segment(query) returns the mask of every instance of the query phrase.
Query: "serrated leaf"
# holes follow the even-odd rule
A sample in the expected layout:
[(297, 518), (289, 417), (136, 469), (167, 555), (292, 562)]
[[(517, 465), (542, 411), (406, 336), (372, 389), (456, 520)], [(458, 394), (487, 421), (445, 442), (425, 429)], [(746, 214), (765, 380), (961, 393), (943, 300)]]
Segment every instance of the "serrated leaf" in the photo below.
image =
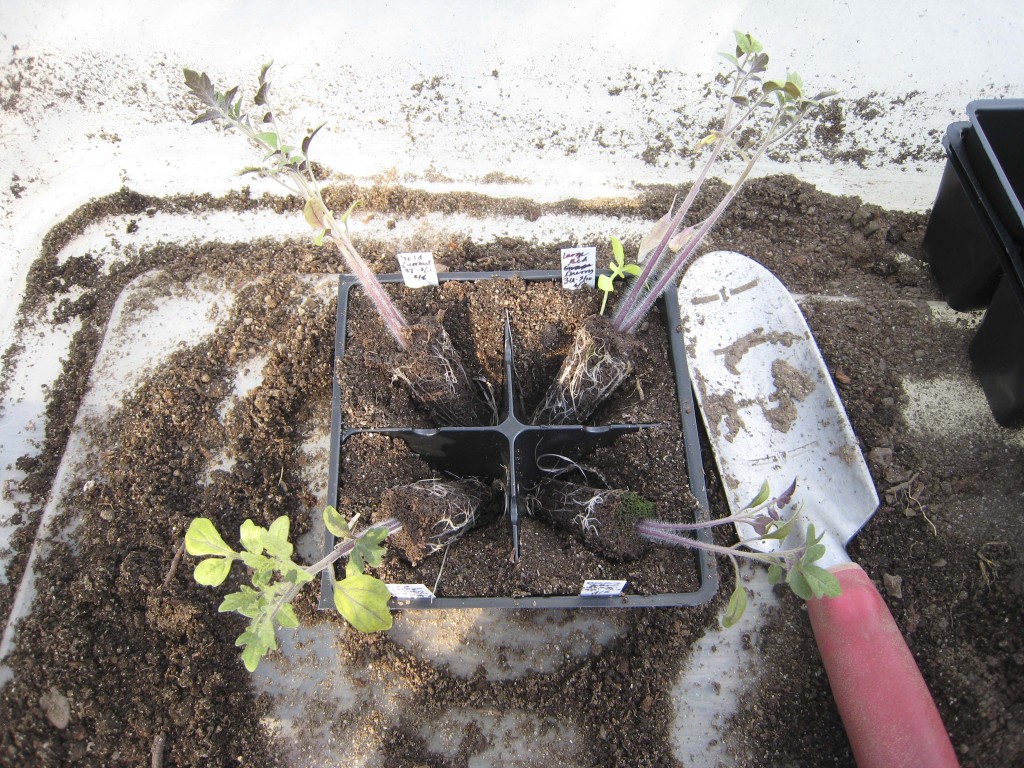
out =
[(296, 628), (300, 625), (298, 619), (292, 606), (287, 604), (280, 607), (276, 616), (279, 626), (286, 628)]
[(192, 120), (191, 124), (194, 125), (200, 124), (204, 122), (220, 119), (222, 116), (221, 112), (217, 110), (208, 110)]
[(730, 628), (736, 624), (745, 612), (748, 600), (746, 589), (738, 584), (729, 599), (726, 611), (721, 622), (725, 628)]
[(273, 573), (275, 562), (262, 553), (246, 551), (240, 553), (240, 558), (247, 567), (252, 569), (256, 574)]
[(762, 484), (758, 493), (753, 500), (746, 505), (743, 510), (754, 509), (762, 505), (768, 498), (770, 493), (769, 482), (766, 479)]
[(260, 593), (244, 585), (241, 591), (228, 594), (223, 600), (218, 608), (218, 612), (236, 612), (241, 614), (250, 618), (258, 614), (260, 607)]
[(223, 557), (228, 557), (237, 554), (225, 542), (210, 519), (203, 517), (193, 519), (186, 532), (185, 539), (186, 550), (190, 555), (197, 556), (213, 555)]
[(240, 542), (247, 552), (259, 555), (265, 550), (264, 542), (267, 532), (265, 528), (257, 525), (250, 519), (246, 519), (240, 527)]
[(385, 583), (367, 574), (355, 574), (334, 582), (334, 600), (337, 610), (358, 631), (369, 633), (390, 629), (393, 622), (389, 607), (390, 593)]
[(206, 73), (199, 73), (185, 67), (184, 72), (185, 81), (186, 85), (192, 94), (209, 106), (213, 107), (217, 106), (215, 96), (215, 91), (212, 83)]
[(388, 534), (388, 529), (384, 526), (377, 526), (364, 532), (356, 542), (349, 558), (350, 573), (361, 573), (366, 565), (376, 567), (380, 565), (385, 554), (385, 550), (380, 544)]
[(294, 550), (293, 546), (288, 539), (290, 527), (290, 521), (287, 515), (281, 515), (271, 523), (263, 542), (268, 554), (282, 560), (290, 560)]
[(232, 563), (232, 559), (219, 557), (210, 557), (196, 565), (194, 572), (194, 577), (195, 581), (204, 586), (219, 586), (225, 581), (230, 571)]
[(344, 517), (332, 506), (328, 505), (323, 512), (323, 517), (326, 528), (330, 532), (336, 537), (341, 538), (350, 538), (352, 535), (348, 524)]
[(291, 584), (300, 585), (307, 583), (315, 577), (303, 568), (289, 561), (281, 561), (279, 564), (283, 579)]

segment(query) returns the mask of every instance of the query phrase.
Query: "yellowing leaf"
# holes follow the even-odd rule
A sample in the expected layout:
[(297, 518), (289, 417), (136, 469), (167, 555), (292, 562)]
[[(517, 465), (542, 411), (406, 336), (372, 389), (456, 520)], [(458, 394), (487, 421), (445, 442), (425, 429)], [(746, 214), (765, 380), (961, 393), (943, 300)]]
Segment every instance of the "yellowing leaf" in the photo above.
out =
[(337, 610), (358, 631), (369, 633), (390, 629), (393, 621), (388, 604), (390, 593), (387, 587), (382, 581), (366, 574), (354, 574), (334, 583), (334, 600)]
[(206, 586), (219, 586), (224, 582), (230, 571), (232, 560), (227, 558), (212, 557), (199, 563), (194, 570), (194, 579), (200, 584)]
[(223, 540), (212, 521), (207, 518), (200, 517), (192, 520), (186, 533), (185, 538), (186, 551), (191, 555), (196, 556), (214, 555), (222, 557), (232, 556), (234, 552)]

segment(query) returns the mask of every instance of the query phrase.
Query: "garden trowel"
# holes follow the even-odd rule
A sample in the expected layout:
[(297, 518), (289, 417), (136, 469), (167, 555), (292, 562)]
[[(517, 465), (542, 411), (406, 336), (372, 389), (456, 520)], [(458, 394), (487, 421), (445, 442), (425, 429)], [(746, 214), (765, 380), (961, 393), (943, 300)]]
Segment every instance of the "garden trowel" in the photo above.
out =
[(744, 522), (736, 525), (739, 537), (761, 552), (801, 545), (809, 523), (828, 549), (817, 565), (830, 569), (840, 582), (842, 594), (807, 601), (811, 624), (856, 761), (861, 768), (884, 766), (954, 766), (958, 763), (946, 731), (925, 682), (887, 606), (868, 575), (846, 555), (846, 544), (874, 514), (879, 500), (852, 428), (813, 336), (791, 294), (766, 268), (734, 252), (713, 252), (696, 259), (684, 275), (678, 293), (690, 376), (730, 507), (736, 513), (757, 496), (765, 480), (778, 493), (796, 480), (795, 500), (801, 503), (801, 520), (784, 543), (757, 538), (757, 532)]

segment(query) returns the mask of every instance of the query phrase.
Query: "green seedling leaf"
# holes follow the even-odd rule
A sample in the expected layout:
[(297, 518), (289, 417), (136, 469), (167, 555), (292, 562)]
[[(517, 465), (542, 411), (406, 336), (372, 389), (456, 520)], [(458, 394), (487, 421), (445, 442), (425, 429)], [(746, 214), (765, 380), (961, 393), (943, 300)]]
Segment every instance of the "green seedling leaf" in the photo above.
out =
[(195, 581), (204, 586), (219, 586), (225, 581), (230, 571), (233, 559), (218, 557), (211, 557), (197, 564), (194, 571), (194, 577)]
[(358, 631), (368, 633), (387, 630), (391, 628), (393, 622), (388, 603), (390, 596), (387, 586), (380, 580), (365, 574), (354, 574), (334, 583), (334, 598), (336, 610)]
[(267, 532), (264, 543), (268, 554), (278, 559), (290, 561), (294, 550), (292, 545), (288, 539), (289, 535), (290, 521), (287, 515), (281, 515), (273, 521)]
[(281, 627), (293, 629), (299, 627), (299, 621), (291, 605), (286, 604), (281, 606), (276, 615), (276, 620)]
[(612, 268), (614, 269), (616, 265), (620, 267), (624, 264), (625, 260), (624, 249), (620, 240), (616, 237), (612, 236), (610, 239), (613, 255), (614, 262)]
[(829, 571), (816, 565), (801, 565), (800, 571), (812, 592), (815, 598), (828, 597), (835, 597), (841, 594), (841, 586), (836, 576)]
[(763, 504), (769, 498), (770, 488), (767, 480), (762, 483), (762, 485), (758, 493), (753, 500), (746, 505), (743, 509), (746, 510), (751, 509), (755, 509)]
[(736, 624), (745, 612), (748, 601), (747, 593), (744, 587), (737, 585), (729, 600), (726, 611), (721, 622), (725, 628), (730, 628)]
[(804, 600), (809, 600), (814, 596), (814, 592), (801, 570), (794, 568), (787, 573), (786, 582), (794, 593)]
[(240, 542), (247, 552), (257, 555), (261, 555), (265, 548), (265, 538), (267, 534), (267, 530), (261, 526), (257, 526), (251, 519), (246, 519), (240, 527)]
[(771, 564), (768, 569), (768, 580), (770, 585), (774, 585), (780, 583), (783, 579), (785, 575), (785, 572), (781, 565), (777, 564)]
[(734, 66), (740, 69), (740, 65), (737, 57), (729, 53), (721, 52), (718, 54), (729, 62)]
[(720, 137), (715, 131), (702, 138), (698, 143), (696, 148), (699, 148), (713, 143)]
[(338, 538), (347, 539), (352, 537), (352, 533), (346, 520), (333, 506), (328, 506), (324, 508), (323, 516), (324, 522), (328, 531)]
[(256, 134), (256, 138), (271, 148), (276, 152), (279, 148), (279, 138), (276, 132), (261, 132)]
[(261, 609), (261, 593), (243, 584), (240, 591), (228, 594), (218, 607), (218, 612), (236, 612), (249, 618), (257, 616)]
[(327, 233), (327, 229), (320, 229), (314, 237), (314, 244), (318, 246), (322, 246), (326, 237)]
[(767, 528), (761, 538), (767, 540), (771, 540), (784, 541), (792, 531), (797, 519), (795, 516), (784, 521), (778, 522), (773, 521), (769, 523)]
[(235, 646), (243, 646), (242, 659), (248, 671), (253, 672), (257, 667), (260, 661), (269, 651), (277, 648), (272, 621), (268, 616), (262, 615), (253, 620), (247, 629), (236, 639)]
[(351, 215), (355, 209), (363, 203), (359, 200), (355, 200), (357, 201), (352, 202), (341, 218), (342, 223), (347, 226), (348, 221)]
[(626, 275), (635, 277), (640, 275), (642, 271), (640, 266), (637, 264), (625, 264), (622, 268), (622, 272)]
[(614, 285), (612, 277), (609, 275), (600, 274), (597, 278), (597, 288), (607, 293), (610, 293), (614, 291)]
[(186, 533), (185, 538), (186, 551), (192, 556), (205, 556), (232, 557), (236, 554), (223, 540), (212, 521), (207, 518), (200, 517), (192, 520)]
[(357, 541), (349, 557), (347, 572), (352, 573), (362, 573), (364, 566), (378, 567), (381, 563), (386, 550), (379, 544), (388, 536), (388, 529), (382, 525), (365, 531)]

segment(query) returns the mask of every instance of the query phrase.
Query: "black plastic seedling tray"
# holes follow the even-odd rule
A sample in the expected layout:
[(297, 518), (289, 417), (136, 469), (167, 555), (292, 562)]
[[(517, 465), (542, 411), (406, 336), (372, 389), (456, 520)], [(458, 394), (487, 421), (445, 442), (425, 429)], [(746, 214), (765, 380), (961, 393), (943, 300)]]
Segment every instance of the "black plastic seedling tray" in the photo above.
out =
[[(504, 390), (499, 401), (499, 422), (492, 426), (413, 428), (398, 425), (375, 429), (348, 429), (342, 422), (340, 380), (334, 376), (332, 405), (331, 450), (327, 503), (337, 506), (345, 441), (354, 434), (379, 434), (401, 440), (438, 472), (487, 479), (504, 478), (506, 518), (511, 530), (515, 559), (519, 557), (519, 522), (524, 498), (543, 474), (536, 464), (536, 456), (551, 452), (579, 459), (595, 448), (614, 442), (619, 436), (659, 426), (654, 424), (576, 425), (529, 425), (517, 396), (514, 361), (514, 343), (508, 318), (493, 318), (505, 325)], [(717, 590), (717, 572), (712, 558), (704, 552), (697, 553), (699, 587), (692, 592), (643, 595), (630, 594), (586, 596), (578, 594), (505, 597), (444, 596), (393, 600), (395, 607), (420, 609), (495, 608), (667, 607), (697, 605), (710, 601)], [(670, 357), (674, 370), (689, 484), (704, 516), (709, 509), (697, 428), (696, 413), (682, 340), (678, 305), (671, 293), (661, 299), (669, 336)], [(526, 281), (554, 281), (561, 278), (558, 270), (471, 272), (441, 273), (439, 281), (478, 281), (518, 277)], [(339, 279), (335, 352), (337, 361), (345, 354), (347, 316), (350, 291), (359, 284), (352, 276), (342, 275)], [(333, 608), (333, 580), (322, 578), (320, 608)], [(382, 283), (402, 283), (401, 275), (380, 275)], [(334, 537), (327, 531), (324, 544), (325, 555), (335, 546)], [(704, 530), (700, 538), (710, 543), (710, 535)]]

